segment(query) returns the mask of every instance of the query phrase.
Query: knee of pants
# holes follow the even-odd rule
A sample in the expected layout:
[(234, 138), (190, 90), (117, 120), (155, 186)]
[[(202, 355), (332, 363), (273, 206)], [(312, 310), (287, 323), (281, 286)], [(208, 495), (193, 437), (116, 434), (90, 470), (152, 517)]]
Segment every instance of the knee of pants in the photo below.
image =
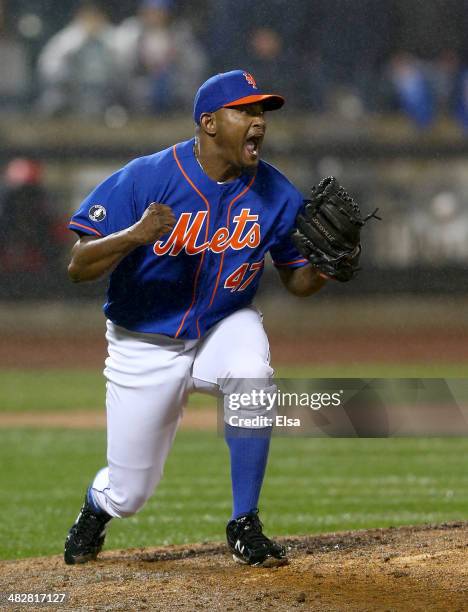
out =
[(249, 367), (249, 364), (237, 364), (228, 371), (226, 376), (218, 379), (219, 387), (221, 392), (224, 396), (236, 394), (238, 395), (245, 394), (249, 394), (255, 391), (269, 389), (272, 385), (273, 370), (268, 363), (262, 363), (256, 362), (253, 367)]
[(239, 381), (239, 385), (243, 385), (241, 381), (248, 379), (255, 379), (263, 382), (254, 386), (267, 386), (270, 382), (274, 372), (267, 360), (267, 358), (263, 359), (259, 354), (247, 355), (243, 352), (228, 354), (228, 358), (225, 365), (221, 370), (219, 379), (224, 380), (229, 379), (233, 381)]
[(224, 421), (230, 425), (244, 427), (266, 427), (272, 425), (276, 414), (277, 390), (276, 384), (261, 387), (253, 385), (248, 388), (245, 384), (240, 391), (234, 390), (230, 390), (227, 386), (224, 396)]
[(156, 479), (153, 475), (153, 478), (145, 478), (131, 477), (127, 482), (116, 489), (111, 487), (111, 492), (107, 499), (107, 503), (111, 508), (114, 514), (122, 519), (133, 515), (143, 508), (146, 502), (152, 495), (157, 484), (159, 482), (160, 476)]
[(113, 500), (112, 505), (114, 511), (118, 516), (122, 518), (126, 518), (135, 514), (143, 507), (146, 502), (148, 498), (146, 495), (140, 494), (136, 494), (131, 496), (125, 496), (117, 500)]

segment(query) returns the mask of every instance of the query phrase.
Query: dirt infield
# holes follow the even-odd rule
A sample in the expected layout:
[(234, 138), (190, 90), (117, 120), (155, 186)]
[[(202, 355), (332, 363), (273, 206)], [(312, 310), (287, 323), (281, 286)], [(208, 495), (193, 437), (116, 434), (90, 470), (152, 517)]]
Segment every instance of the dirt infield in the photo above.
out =
[[(318, 331), (312, 335), (288, 335), (274, 334), (270, 336), (271, 353), (274, 364), (302, 365), (308, 363), (320, 364), (349, 363), (431, 363), (434, 359), (439, 362), (454, 363), (467, 360), (468, 332), (424, 329), (406, 333), (405, 336), (386, 330), (368, 332), (352, 331), (335, 333)], [(76, 338), (72, 335), (12, 334), (4, 332), (0, 345), (0, 368), (83, 368), (94, 367), (102, 369), (106, 353), (105, 335), (87, 335), (84, 339)]]
[[(0, 412), (0, 429), (11, 427), (56, 428), (77, 429), (104, 429), (106, 426), (106, 416), (104, 410), (87, 410), (85, 411), (51, 412)], [(193, 430), (212, 431), (216, 429), (216, 422), (217, 417), (215, 409), (205, 408), (193, 410), (186, 410), (180, 428)]]
[[(67, 593), (68, 600), (54, 610), (150, 610), (166, 611), (183, 610), (261, 611), (265, 610), (368, 611), (428, 611), (460, 612), (468, 610), (468, 523), (453, 523), (436, 526), (406, 527), (282, 539), (289, 547), (290, 564), (278, 568), (262, 569), (234, 565), (223, 544), (211, 543), (199, 545), (103, 552), (98, 561), (81, 566), (65, 566), (60, 556), (0, 563), (1, 589), (4, 593)], [(6, 607), (1, 601), (1, 609), (24, 610), (32, 608), (11, 603)]]
[[(275, 366), (288, 364), (385, 363), (451, 363), (467, 361), (468, 321), (464, 315), (468, 307), (468, 298), (464, 296), (366, 296), (347, 299), (334, 297), (302, 300), (279, 294), (259, 296), (259, 306), (264, 315), (264, 322), (271, 344), (272, 362)], [(107, 351), (104, 336), (105, 322), (99, 301), (91, 301), (64, 303), (59, 301), (13, 303), (0, 301), (0, 368), (75, 368), (101, 367)]]

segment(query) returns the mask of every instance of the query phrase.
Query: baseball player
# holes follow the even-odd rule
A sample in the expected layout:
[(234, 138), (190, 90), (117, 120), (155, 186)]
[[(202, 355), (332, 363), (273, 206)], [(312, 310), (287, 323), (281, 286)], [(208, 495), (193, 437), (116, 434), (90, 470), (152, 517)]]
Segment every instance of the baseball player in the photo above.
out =
[[(84, 505), (65, 542), (65, 563), (83, 563), (96, 558), (102, 547), (107, 523), (113, 518), (125, 518), (139, 511), (157, 487), (189, 392), (214, 392), (227, 396), (231, 393), (274, 389), (268, 343), (260, 315), (252, 303), (260, 282), (266, 255), (270, 255), (287, 290), (298, 296), (309, 296), (323, 286), (327, 279), (302, 256), (289, 238), (304, 197), (277, 169), (260, 159), (266, 128), (266, 112), (281, 108), (284, 102), (282, 96), (261, 92), (252, 75), (240, 69), (213, 76), (200, 87), (194, 100), (195, 137), (152, 155), (135, 159), (100, 184), (85, 200), (70, 221), (70, 228), (78, 234), (68, 271), (73, 282), (90, 281), (110, 274), (105, 312), (107, 323), (108, 356), (104, 373), (107, 380), (107, 466), (98, 472), (87, 491)], [(228, 545), (236, 560), (253, 566), (284, 562), (285, 549), (264, 535), (258, 513), (258, 502), (269, 451), (271, 427), (241, 427), (225, 422), (225, 438), (230, 452), (233, 508), (226, 530)], [(242, 408), (244, 415), (264, 417), (268, 408), (257, 402)]]

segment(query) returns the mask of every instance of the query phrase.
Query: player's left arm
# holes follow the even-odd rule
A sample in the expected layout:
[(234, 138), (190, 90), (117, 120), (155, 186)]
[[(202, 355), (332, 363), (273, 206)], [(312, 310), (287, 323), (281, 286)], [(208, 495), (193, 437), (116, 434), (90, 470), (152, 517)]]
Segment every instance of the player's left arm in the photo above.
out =
[(308, 264), (303, 266), (294, 268), (285, 267), (277, 268), (282, 282), (285, 287), (289, 292), (298, 297), (307, 297), (319, 291), (326, 283), (327, 279), (323, 276), (312, 265)]

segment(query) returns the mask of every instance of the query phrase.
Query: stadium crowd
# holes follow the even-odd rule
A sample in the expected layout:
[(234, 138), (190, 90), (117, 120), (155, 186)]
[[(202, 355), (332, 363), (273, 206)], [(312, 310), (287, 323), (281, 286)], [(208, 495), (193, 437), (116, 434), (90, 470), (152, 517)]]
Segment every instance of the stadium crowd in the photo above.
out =
[[(308, 112), (324, 118), (319, 123), (328, 130), (330, 115), (341, 114), (340, 126), (348, 120), (401, 112), (420, 130), (428, 129), (442, 116), (453, 118), (461, 133), (468, 131), (468, 48), (464, 33), (468, 19), (468, 0), (256, 0), (198, 0), (194, 3), (173, 0), (9, 0), (0, 0), (0, 133), (8, 127), (10, 145), (0, 155), (0, 295), (16, 298), (64, 294), (64, 266), (73, 236), (65, 229), (72, 201), (77, 201), (87, 192), (81, 183), (90, 172), (94, 182), (96, 169), (87, 166), (77, 153), (73, 172), (33, 146), (16, 146), (16, 140), (27, 144), (28, 122), (52, 130), (72, 129), (88, 134), (99, 124), (118, 127), (141, 117), (166, 117), (169, 112), (190, 116), (193, 94), (204, 79), (213, 73), (241, 66), (253, 73), (262, 87), (283, 94), (288, 100), (284, 113), (292, 113), (295, 124), (301, 123)], [(337, 173), (352, 181), (361, 172), (359, 183), (368, 186), (359, 196), (363, 203), (377, 201), (392, 213), (368, 235), (374, 264), (383, 269), (410, 269), (419, 264), (465, 266), (467, 259), (468, 218), (464, 161), (450, 163), (450, 170), (438, 158), (428, 165), (406, 163), (403, 174), (394, 165), (380, 176), (379, 161), (357, 167), (343, 160), (326, 157), (318, 163), (318, 174)], [(301, 167), (300, 158), (293, 163), (300, 183)], [(417, 129), (409, 131), (416, 140), (424, 141)], [(100, 162), (114, 164), (107, 153)], [(27, 129), (17, 140), (18, 127)], [(370, 186), (379, 184), (374, 194)], [(359, 121), (352, 128), (361, 129)]]
[(194, 4), (173, 0), (128, 0), (121, 2), (94, 0), (67, 0), (58, 7), (48, 0), (36, 1), (34, 11), (26, 0), (0, 0), (0, 113), (36, 112), (46, 116), (67, 115), (100, 117), (109, 109), (119, 109), (124, 116), (153, 115), (189, 109), (197, 85), (212, 73), (242, 66), (254, 74), (263, 87), (278, 90), (287, 97), (289, 107), (318, 113), (335, 111), (353, 117), (368, 113), (403, 112), (420, 128), (428, 126), (442, 113), (454, 116), (464, 129), (468, 129), (468, 56), (464, 32), (468, 17), (468, 0), (315, 0), (272, 0), (253, 3), (249, 0), (200, 0)]

